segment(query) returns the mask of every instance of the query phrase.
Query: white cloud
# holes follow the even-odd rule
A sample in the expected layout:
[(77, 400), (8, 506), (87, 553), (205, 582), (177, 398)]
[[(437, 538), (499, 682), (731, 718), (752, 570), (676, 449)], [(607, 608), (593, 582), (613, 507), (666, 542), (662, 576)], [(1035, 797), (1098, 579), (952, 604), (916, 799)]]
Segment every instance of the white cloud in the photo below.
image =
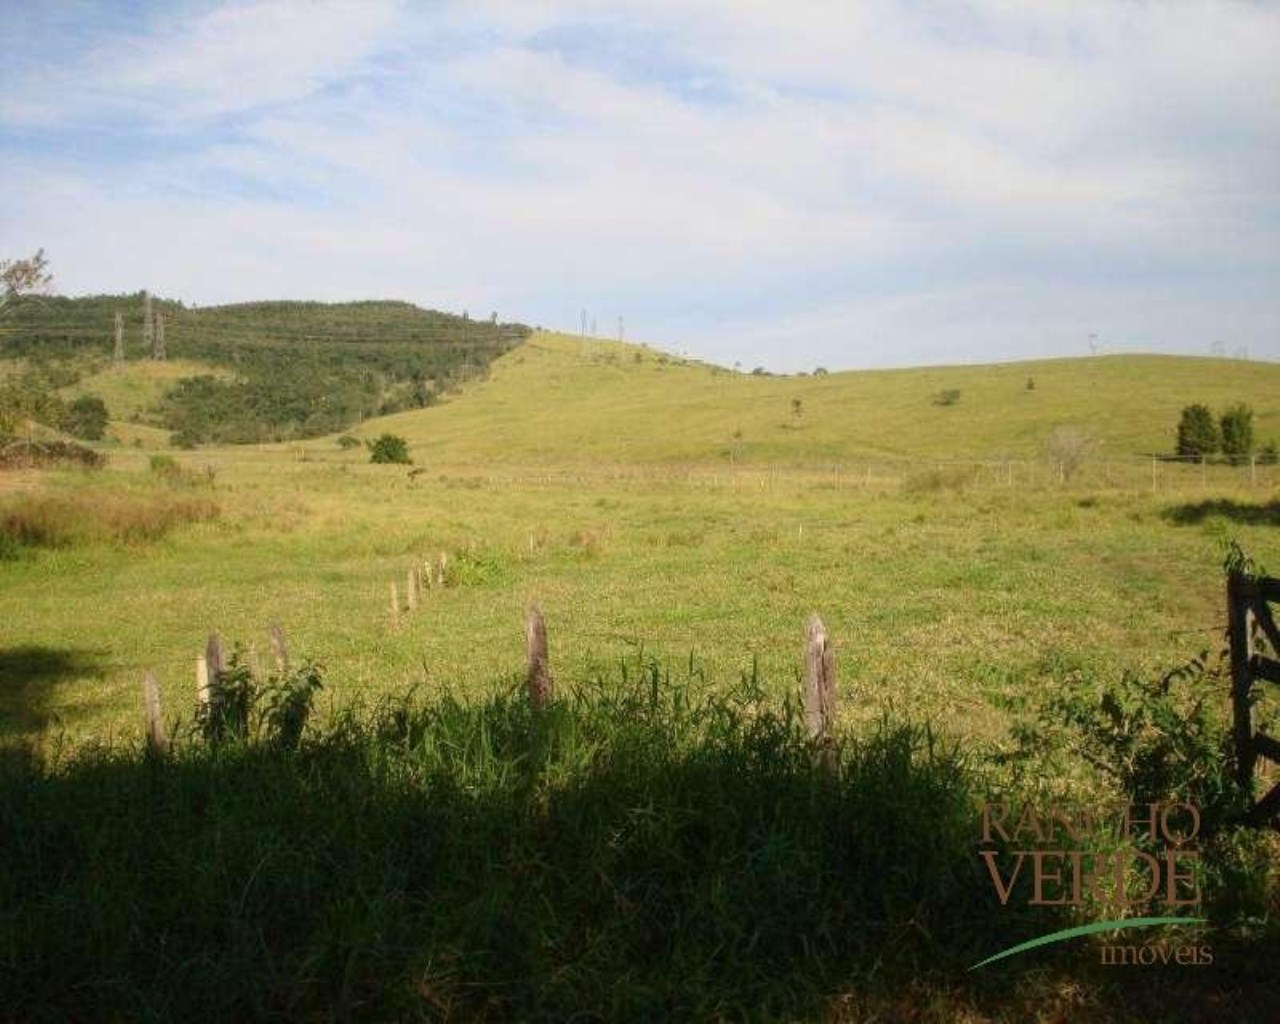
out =
[[(311, 5), (264, 1), (161, 17), (146, 35), (96, 37), (72, 76), (21, 77), (0, 101), (0, 121), (43, 138), (43, 147), (8, 143), (0, 176), (5, 233), (50, 249), (67, 289), (168, 288), (202, 301), (271, 295), (334, 298), (389, 294), (455, 309), (500, 307), (504, 314), (567, 327), (584, 304), (693, 350), (722, 354), (730, 338), (798, 360), (841, 365), (838, 350), (811, 361), (817, 337), (881, 338), (895, 360), (944, 357), (948, 345), (1001, 336), (1015, 355), (1067, 343), (1077, 329), (1066, 310), (1090, 306), (1093, 326), (1150, 344), (1188, 344), (1227, 301), (1247, 303), (1238, 328), (1255, 349), (1280, 356), (1277, 310), (1251, 283), (1280, 273), (1280, 9), (1257, 6), (981, 2), (967, 5), (706, 3), (474, 2), (424, 6), (371, 2)], [(178, 139), (170, 148), (148, 144), (146, 159), (81, 154), (76, 134), (104, 123), (114, 143), (144, 136)]]

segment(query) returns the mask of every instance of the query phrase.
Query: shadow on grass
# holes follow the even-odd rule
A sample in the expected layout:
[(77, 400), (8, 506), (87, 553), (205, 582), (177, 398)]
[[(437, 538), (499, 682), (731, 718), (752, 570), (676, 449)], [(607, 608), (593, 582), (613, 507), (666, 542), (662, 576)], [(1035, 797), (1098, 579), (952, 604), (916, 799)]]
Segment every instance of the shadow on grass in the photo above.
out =
[(1280, 499), (1264, 503), (1248, 503), (1225, 499), (1214, 499), (1200, 502), (1168, 506), (1162, 512), (1162, 517), (1175, 525), (1193, 525), (1201, 523), (1211, 517), (1221, 517), (1242, 525), (1265, 526), (1280, 526)]
[(873, 735), (843, 743), (836, 772), (817, 768), (794, 711), (728, 697), (693, 700), (679, 690), (661, 698), (655, 690), (568, 699), (537, 715), (519, 698), (395, 706), (342, 719), (292, 753), (264, 746), (180, 744), (166, 761), (126, 748), (86, 750), (57, 765), (29, 762), (0, 771), (0, 1003), (21, 1020), (637, 1020), (1031, 1020), (1060, 987), (1051, 974), (1066, 952), (970, 974), (966, 968), (993, 952), (1061, 925), (1053, 911), (1033, 917), (999, 905), (976, 852), (978, 795), (966, 761), (919, 726), (885, 721)]
[(342, 720), (292, 753), (261, 746), (210, 747), (186, 741), (164, 762), (121, 748), (80, 752), (61, 764), (26, 763), (0, 773), (0, 1000), (24, 1019), (400, 1019), (523, 1020), (806, 1019), (827, 1016), (832, 999), (868, 981), (961, 977), (967, 965), (1025, 935), (1016, 916), (998, 905), (973, 850), (976, 819), (964, 765), (920, 727), (885, 725), (877, 735), (843, 749), (838, 777), (816, 768), (796, 716), (719, 698), (692, 703), (678, 694), (669, 701), (633, 696), (568, 700), (536, 716), (521, 698), (397, 708)]
[(100, 656), (97, 652), (73, 648), (53, 648), (35, 645), (0, 649), (0, 742), (40, 732), (48, 725), (50, 699), (55, 686), (78, 678), (101, 678)]

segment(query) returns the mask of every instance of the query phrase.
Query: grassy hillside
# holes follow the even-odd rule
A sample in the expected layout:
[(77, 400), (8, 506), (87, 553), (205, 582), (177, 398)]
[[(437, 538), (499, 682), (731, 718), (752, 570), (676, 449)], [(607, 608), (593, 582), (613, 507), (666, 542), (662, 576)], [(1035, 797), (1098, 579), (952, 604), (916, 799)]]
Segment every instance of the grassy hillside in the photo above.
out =
[(182, 378), (209, 374), (229, 381), (234, 376), (231, 372), (211, 364), (182, 359), (172, 359), (160, 362), (148, 360), (130, 361), (119, 367), (108, 364), (103, 369), (80, 378), (76, 383), (60, 390), (64, 397), (70, 399), (82, 394), (95, 394), (103, 399), (114, 421), (145, 420), (154, 416), (154, 411), (168, 391)]
[[(1217, 411), (1238, 400), (1253, 405), (1258, 442), (1280, 437), (1280, 364), (1140, 355), (1057, 360), (997, 365), (854, 372), (798, 377), (751, 376), (673, 358), (641, 347), (541, 333), (494, 362), (490, 378), (446, 406), (408, 413), (365, 425), (368, 435), (388, 429), (409, 439), (417, 456), (426, 463), (607, 461), (784, 462), (858, 461), (861, 457), (1037, 456), (1056, 425), (1077, 425), (1102, 442), (1100, 454), (1112, 458), (1171, 451), (1181, 407), (1199, 400)], [(936, 404), (942, 391), (960, 392), (953, 405)]]

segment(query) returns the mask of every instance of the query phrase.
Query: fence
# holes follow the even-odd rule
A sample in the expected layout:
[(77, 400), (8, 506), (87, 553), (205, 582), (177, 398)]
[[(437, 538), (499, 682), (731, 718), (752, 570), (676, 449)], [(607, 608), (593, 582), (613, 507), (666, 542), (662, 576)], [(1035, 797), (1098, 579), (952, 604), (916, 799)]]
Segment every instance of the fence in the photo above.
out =
[[(1240, 783), (1252, 794), (1255, 784), (1255, 771), (1260, 757), (1280, 765), (1280, 741), (1254, 728), (1254, 685), (1260, 682), (1280, 683), (1280, 633), (1270, 606), (1280, 600), (1280, 579), (1230, 572), (1228, 576), (1227, 591), (1234, 734)], [(1280, 825), (1280, 783), (1276, 783), (1251, 809), (1253, 823)], [(1269, 648), (1272, 658), (1262, 653)]]
[[(836, 675), (834, 649), (820, 617), (813, 613), (806, 624), (804, 652), (804, 677), (801, 701), (806, 729), (815, 746), (815, 762), (826, 771), (835, 768), (833, 734), (837, 708)], [(525, 616), (526, 662), (525, 683), (531, 705), (536, 709), (545, 708), (555, 698), (546, 621), (537, 605), (528, 606)], [(221, 678), (227, 666), (222, 639), (214, 632), (195, 662), (197, 718), (215, 708), (225, 699)], [(148, 670), (142, 680), (146, 744), (153, 754), (163, 756), (170, 751), (170, 740), (162, 715), (157, 677)], [(277, 675), (285, 673), (289, 664), (283, 633), (277, 623), (268, 627), (268, 642), (274, 656)], [(254, 647), (248, 653), (250, 674), (258, 681), (265, 678)], [(442, 586), (447, 556), (442, 552), (436, 565)], [(393, 619), (397, 622), (400, 611), (393, 584)], [(420, 570), (410, 569), (410, 592), (415, 588), (414, 578)]]

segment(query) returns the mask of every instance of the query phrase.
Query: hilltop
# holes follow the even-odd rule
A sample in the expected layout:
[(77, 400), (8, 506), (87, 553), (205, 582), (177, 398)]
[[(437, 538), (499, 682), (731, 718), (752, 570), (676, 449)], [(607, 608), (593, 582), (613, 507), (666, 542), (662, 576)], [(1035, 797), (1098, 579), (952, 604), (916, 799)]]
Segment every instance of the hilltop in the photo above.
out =
[[(151, 307), (164, 324), (166, 360), (153, 360), (143, 334), (144, 295), (39, 298), (26, 301), (9, 316), (0, 335), (0, 357), (27, 361), (27, 391), (42, 385), (106, 398), (111, 419), (138, 422), (175, 432), (182, 443), (262, 441), (314, 436), (354, 425), (366, 417), (427, 405), (461, 382), (483, 376), (490, 361), (530, 334), (525, 325), (497, 322), (496, 314), (481, 322), (400, 302), (376, 301), (333, 304), (277, 301), (194, 308), (170, 300), (154, 299)], [(124, 366), (112, 365), (116, 313), (124, 318)]]
[(1154, 355), (1123, 355), (986, 365), (847, 372), (787, 377), (739, 373), (675, 357), (641, 346), (539, 333), (493, 362), (489, 377), (442, 406), (393, 416), (364, 425), (368, 436), (386, 430), (405, 436), (423, 461), (793, 462), (903, 457), (1026, 457), (1042, 454), (1046, 438), (1057, 426), (1074, 425), (1102, 443), (1102, 452), (1115, 458), (1172, 451), (1174, 431), (1181, 408), (1200, 401), (1217, 410), (1241, 400), (1253, 406), (1258, 444), (1280, 437), (1280, 364)]

